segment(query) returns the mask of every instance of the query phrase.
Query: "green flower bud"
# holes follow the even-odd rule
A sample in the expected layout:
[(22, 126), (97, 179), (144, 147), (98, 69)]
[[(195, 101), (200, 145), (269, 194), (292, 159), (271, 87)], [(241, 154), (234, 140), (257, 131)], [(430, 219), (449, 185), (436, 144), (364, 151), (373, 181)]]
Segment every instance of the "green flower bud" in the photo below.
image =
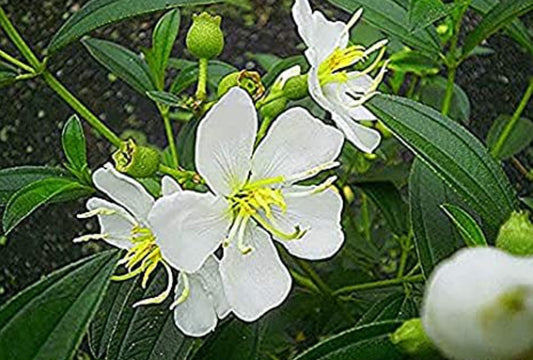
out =
[(296, 76), (289, 78), (283, 88), (283, 92), (284, 96), (291, 100), (299, 100), (304, 98), (309, 95), (308, 88), (308, 73), (303, 75)]
[(260, 112), (263, 119), (267, 118), (268, 119), (272, 119), (276, 118), (279, 114), (283, 112), (287, 106), (288, 100), (288, 99), (283, 97), (267, 103), (260, 108)]
[(193, 55), (200, 59), (214, 59), (220, 55), (224, 47), (224, 35), (220, 27), (221, 23), (221, 16), (212, 16), (205, 12), (193, 15), (193, 23), (187, 34), (186, 43), (188, 49)]
[(115, 163), (115, 168), (121, 172), (136, 178), (143, 178), (151, 176), (155, 174), (159, 167), (161, 159), (159, 152), (151, 147), (142, 146), (138, 146), (131, 138), (123, 143), (122, 148), (116, 151), (112, 156)]
[(409, 355), (414, 358), (421, 359), (430, 359), (435, 358), (438, 352), (425, 332), (420, 318), (405, 321), (390, 337), (392, 343), (395, 345), (404, 353)]
[(530, 220), (528, 212), (524, 211), (525, 212), (513, 212), (510, 218), (500, 229), (496, 242), (496, 246), (514, 255), (521, 256), (529, 256), (533, 255), (533, 225)]
[(223, 96), (232, 88), (238, 86), (248, 92), (252, 96), (254, 100), (257, 100), (264, 96), (265, 91), (265, 87), (262, 83), (260, 74), (256, 72), (244, 70), (243, 71), (237, 72), (232, 73), (223, 78), (219, 84), (217, 94), (220, 99)]

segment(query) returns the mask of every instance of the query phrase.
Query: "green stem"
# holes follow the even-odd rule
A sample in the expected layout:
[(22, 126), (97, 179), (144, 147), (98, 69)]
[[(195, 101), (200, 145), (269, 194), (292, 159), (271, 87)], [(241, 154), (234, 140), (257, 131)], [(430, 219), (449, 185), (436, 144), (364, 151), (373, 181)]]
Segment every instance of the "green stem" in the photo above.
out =
[(33, 68), (26, 64), (18, 60), (0, 49), (0, 56), (12, 64), (23, 70), (24, 70), (30, 73), (34, 73), (35, 71)]
[(533, 78), (530, 78), (529, 85), (525, 92), (521, 101), (509, 122), (505, 126), (496, 143), (493, 149), (492, 148), (491, 155), (496, 158), (500, 153), (507, 140), (518, 122), (530, 99), (533, 94)]
[(408, 255), (408, 252), (406, 248), (402, 246), (401, 254), (400, 259), (397, 276), (397, 278), (402, 278), (404, 274), (406, 264)]
[(97, 131), (111, 143), (119, 149), (123, 141), (113, 132), (70, 92), (50, 73), (48, 71), (44, 71), (42, 75), (47, 84), (82, 117)]
[(265, 136), (271, 123), (272, 123), (273, 118), (271, 117), (264, 117), (261, 123), (261, 125), (257, 135), (255, 143), (255, 147), (257, 147), (260, 142)]
[(321, 278), (308, 263), (300, 259), (296, 258), (295, 259), (295, 260), (298, 265), (309, 277), (317, 287), (322, 293), (328, 296), (331, 296), (332, 292), (331, 288), (324, 282)]
[(35, 70), (42, 70), (42, 75), (47, 84), (98, 132), (112, 143), (114, 146), (119, 147), (122, 143), (119, 137), (115, 134), (104, 124), (89, 110), (73, 95), (48, 71), (44, 70), (44, 66), (22, 38), (13, 25), (2, 8), (0, 6), (0, 25), (4, 30), (13, 43), (25, 58)]
[(208, 59), (207, 59), (201, 58), (203, 59), (199, 59), (199, 66), (198, 85), (196, 95), (196, 99), (204, 101), (207, 97), (207, 91), (208, 69)]
[(34, 69), (38, 69), (42, 67), (42, 64), (20, 35), (11, 22), (2, 7), (0, 5), (0, 25), (4, 30), (13, 43), (21, 53)]
[(416, 275), (414, 276), (390, 279), (373, 282), (353, 285), (341, 288), (333, 292), (333, 295), (336, 296), (341, 294), (354, 292), (359, 291), (377, 289), (382, 288), (399, 285), (406, 283), (423, 282), (425, 279), (423, 275)]
[(320, 293), (320, 291), (313, 281), (310, 279), (300, 274), (296, 271), (292, 270), (289, 271), (296, 282), (297, 283), (303, 287), (306, 288), (315, 293)]
[(448, 68), (448, 75), (447, 82), (446, 91), (442, 107), (442, 114), (446, 116), (448, 115), (450, 109), (453, 96), (454, 87), (456, 74), (456, 65), (454, 65)]
[(363, 232), (365, 239), (367, 242), (371, 242), (371, 224), (369, 207), (368, 202), (368, 198), (365, 193), (361, 193), (361, 211)]
[(158, 106), (164, 123), (165, 129), (166, 134), (171, 155), (172, 159), (172, 164), (175, 168), (179, 168), (179, 161), (177, 149), (172, 126), (172, 122), (170, 120), (168, 107)]

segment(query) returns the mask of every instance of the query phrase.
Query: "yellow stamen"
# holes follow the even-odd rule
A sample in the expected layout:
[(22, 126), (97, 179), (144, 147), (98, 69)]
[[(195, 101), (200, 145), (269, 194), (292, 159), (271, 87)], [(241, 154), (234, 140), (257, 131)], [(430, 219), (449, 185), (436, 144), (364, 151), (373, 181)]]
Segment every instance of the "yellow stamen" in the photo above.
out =
[(184, 288), (182, 292), (178, 298), (171, 304), (170, 309), (171, 310), (172, 310), (177, 306), (181, 304), (189, 297), (190, 293), (190, 286), (188, 276), (187, 274), (182, 272), (179, 276), (180, 276), (183, 281)]

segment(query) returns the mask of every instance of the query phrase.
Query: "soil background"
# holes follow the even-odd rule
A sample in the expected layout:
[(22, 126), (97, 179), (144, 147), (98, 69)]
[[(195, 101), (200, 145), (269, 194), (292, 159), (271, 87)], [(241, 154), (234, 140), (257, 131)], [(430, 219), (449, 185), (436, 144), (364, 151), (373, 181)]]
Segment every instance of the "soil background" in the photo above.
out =
[[(71, 240), (76, 236), (96, 229), (96, 223), (76, 220), (75, 214), (83, 211), (83, 201), (58, 205), (52, 205), (38, 211), (20, 225), (0, 248), (0, 304), (44, 275), (82, 257), (99, 250), (101, 245), (95, 244), (76, 245)], [(0, 169), (21, 165), (57, 165), (63, 162), (60, 140), (62, 126), (73, 111), (38, 79), (0, 89)], [(49, 66), (62, 82), (117, 133), (131, 128), (146, 132), (149, 142), (161, 147), (165, 145), (164, 130), (153, 104), (120, 81), (111, 81), (107, 71), (94, 61), (80, 44), (75, 43), (50, 60)], [(470, 128), (479, 139), (484, 139), (492, 121), (500, 114), (512, 114), (527, 86), (528, 78), (533, 76), (533, 60), (508, 38), (496, 34), (486, 44), (495, 51), (494, 55), (469, 59), (459, 70), (457, 81), (469, 95), (472, 107)], [(226, 46), (221, 59), (240, 68), (254, 69), (256, 65), (249, 58), (248, 53), (271, 53), (283, 57), (300, 53), (297, 47), (300, 41), (290, 15), (291, 0), (254, 0), (250, 9), (228, 5), (216, 5), (210, 9), (223, 15), (223, 28), (226, 34)], [(72, 12), (80, 8), (87, 1), (59, 0), (8, 0), (5, 9), (21, 33), (37, 53), (41, 53), (55, 32)], [(152, 27), (159, 17), (160, 13), (140, 17), (95, 32), (93, 36), (112, 40), (134, 49), (149, 45)], [(108, 160), (109, 145), (86, 127), (91, 167), (96, 168)], [(532, 185), (510, 164), (505, 164), (506, 170), (521, 195), (532, 195)], [(184, 57), (184, 36), (190, 23), (190, 11), (182, 13), (181, 34), (173, 55), (177, 57)], [(323, 1), (313, 1), (315, 7), (332, 16), (345, 20), (350, 16), (334, 9)], [(533, 150), (531, 147), (517, 157), (529, 168), (533, 165)], [(13, 50), (0, 31), (0, 49)], [(466, 28), (472, 28), (479, 18), (469, 13)], [(526, 110), (523, 116), (533, 119), (533, 101)], [(533, 15), (522, 19), (530, 26), (533, 22)]]

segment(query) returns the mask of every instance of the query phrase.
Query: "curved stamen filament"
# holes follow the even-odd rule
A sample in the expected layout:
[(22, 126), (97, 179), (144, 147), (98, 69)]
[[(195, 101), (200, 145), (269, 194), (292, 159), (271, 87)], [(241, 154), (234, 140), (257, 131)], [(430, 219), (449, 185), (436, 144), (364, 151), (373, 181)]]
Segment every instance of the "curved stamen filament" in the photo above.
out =
[(181, 278), (183, 282), (184, 288), (182, 292), (178, 298), (171, 304), (169, 309), (172, 310), (176, 307), (181, 304), (189, 297), (190, 293), (190, 285), (187, 273), (181, 272), (179, 275)]
[(333, 161), (332, 162), (328, 162), (317, 166), (311, 169), (304, 172), (293, 175), (288, 178), (287, 177), (286, 183), (289, 185), (297, 182), (303, 180), (313, 177), (323, 171), (331, 169), (339, 166), (341, 162)]
[(243, 255), (249, 254), (253, 249), (252, 247), (245, 244), (245, 234), (246, 226), (249, 220), (249, 216), (243, 218), (242, 222), (239, 229), (237, 246), (240, 251)]
[(295, 225), (295, 231), (292, 233), (287, 233), (280, 230), (275, 227), (262, 218), (260, 215), (256, 214), (253, 217), (262, 227), (273, 235), (277, 238), (288, 241), (293, 240), (299, 240), (304, 236), (307, 231), (300, 229), (299, 225)]
[(320, 193), (326, 190), (331, 187), (332, 187), (333, 183), (337, 180), (337, 176), (334, 176), (330, 177), (325, 181), (319, 185), (311, 188), (310, 190), (302, 191), (287, 192), (285, 195), (287, 197), (293, 197), (291, 198), (300, 197), (304, 197), (309, 196)]
[(80, 236), (72, 240), (76, 243), (81, 242), (85, 242), (93, 240), (104, 240), (109, 238), (108, 234), (90, 234), (86, 235)]
[(171, 292), (173, 284), (173, 276), (171, 268), (163, 261), (161, 261), (161, 263), (164, 267), (167, 273), (168, 278), (167, 287), (162, 293), (155, 297), (150, 298), (142, 300), (134, 304), (133, 305), (134, 308), (139, 306), (153, 304), (158, 304), (162, 303), (165, 299), (167, 299)]
[(242, 216), (240, 212), (239, 211), (239, 215), (236, 216), (233, 224), (231, 227), (227, 237), (226, 238), (223, 242), (223, 247), (228, 247), (233, 239), (234, 239), (237, 232), (244, 217)]

